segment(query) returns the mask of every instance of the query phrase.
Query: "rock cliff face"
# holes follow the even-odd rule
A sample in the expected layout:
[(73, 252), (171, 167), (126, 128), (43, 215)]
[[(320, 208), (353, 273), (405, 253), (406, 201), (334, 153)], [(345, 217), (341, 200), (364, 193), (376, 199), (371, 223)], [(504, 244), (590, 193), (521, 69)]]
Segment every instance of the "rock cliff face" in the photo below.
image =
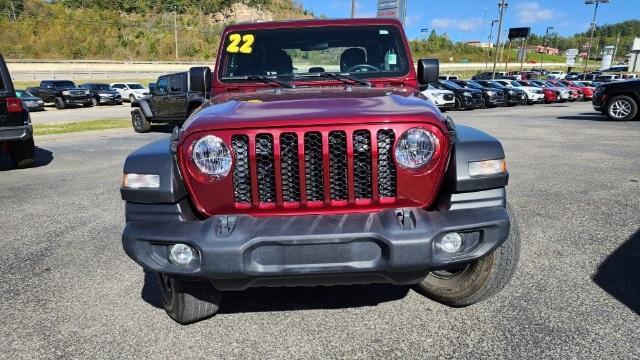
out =
[(312, 16), (298, 13), (294, 14), (280, 13), (274, 13), (273, 11), (264, 9), (260, 6), (256, 7), (252, 7), (242, 3), (236, 3), (226, 9), (210, 16), (210, 18), (212, 23), (227, 23), (231, 22), (235, 23), (240, 22), (265, 21), (270, 21), (297, 18), (296, 19), (312, 18)]

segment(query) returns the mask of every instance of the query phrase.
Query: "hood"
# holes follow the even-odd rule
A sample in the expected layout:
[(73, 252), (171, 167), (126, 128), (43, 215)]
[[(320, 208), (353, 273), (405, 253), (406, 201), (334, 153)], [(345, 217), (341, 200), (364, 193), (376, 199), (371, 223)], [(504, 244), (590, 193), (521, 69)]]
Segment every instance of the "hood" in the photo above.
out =
[(436, 107), (421, 94), (409, 88), (387, 88), (345, 87), (341, 86), (333, 88), (307, 88), (264, 90), (247, 93), (227, 93), (219, 95), (203, 106), (184, 123), (183, 130), (193, 132), (220, 129), (259, 128), (274, 127), (327, 125), (372, 122), (411, 121), (426, 121), (443, 124), (444, 118)]

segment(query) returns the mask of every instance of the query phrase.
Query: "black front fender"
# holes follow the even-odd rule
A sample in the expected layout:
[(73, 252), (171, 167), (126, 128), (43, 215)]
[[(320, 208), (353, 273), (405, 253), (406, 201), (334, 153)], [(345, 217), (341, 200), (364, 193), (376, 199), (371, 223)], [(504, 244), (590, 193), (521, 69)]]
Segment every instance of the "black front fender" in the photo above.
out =
[(147, 174), (154, 174), (160, 176), (160, 189), (137, 189), (121, 188), (121, 193), (122, 199), (129, 202), (142, 203), (175, 203), (186, 197), (186, 191), (178, 168), (176, 159), (170, 148), (170, 138), (166, 138), (148, 144), (140, 148), (128, 156), (124, 165), (124, 173)]
[(146, 100), (142, 99), (132, 101), (131, 106), (133, 108), (140, 108), (143, 112), (146, 118), (150, 119), (154, 117), (149, 104)]

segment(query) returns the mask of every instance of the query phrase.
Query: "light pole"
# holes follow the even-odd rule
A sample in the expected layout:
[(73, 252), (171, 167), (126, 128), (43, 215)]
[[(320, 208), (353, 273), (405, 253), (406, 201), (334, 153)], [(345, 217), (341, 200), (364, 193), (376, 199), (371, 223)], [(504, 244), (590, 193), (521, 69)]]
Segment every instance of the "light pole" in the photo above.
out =
[[(500, 0), (499, 6), (500, 8), (500, 12), (498, 33), (497, 40), (497, 46), (499, 46), (500, 42), (504, 12), (508, 5), (505, 0)], [(494, 61), (492, 73), (492, 79), (495, 79), (495, 73), (498, 57), (498, 52), (496, 52), (496, 54), (494, 58)]]
[(492, 43), (492, 36), (494, 24), (500, 22), (497, 20), (492, 20), (491, 24), (491, 28), (488, 43), (488, 49), (487, 56), (485, 56), (485, 71), (488, 67), (488, 59), (491, 55)]
[(547, 48), (547, 39), (549, 30), (553, 30), (555, 28), (553, 27), (547, 27), (543, 41), (543, 46), (544, 46), (542, 55), (540, 68), (543, 68), (544, 66), (544, 55), (546, 54)]
[(583, 80), (586, 80), (589, 57), (590, 57), (591, 50), (596, 23), (596, 16), (599, 3), (605, 4), (610, 2), (610, 0), (585, 0), (585, 5), (591, 5), (595, 4), (592, 22), (591, 23), (591, 28), (590, 39), (588, 45), (588, 50), (587, 55), (585, 59), (585, 63), (583, 75)]

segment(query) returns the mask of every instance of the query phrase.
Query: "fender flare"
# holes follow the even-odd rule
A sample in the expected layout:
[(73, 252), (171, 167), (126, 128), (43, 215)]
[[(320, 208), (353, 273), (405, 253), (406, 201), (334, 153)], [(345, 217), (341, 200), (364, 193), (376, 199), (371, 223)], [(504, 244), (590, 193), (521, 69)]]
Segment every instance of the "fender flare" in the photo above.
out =
[(149, 105), (147, 101), (143, 99), (141, 99), (133, 102), (131, 105), (132, 108), (140, 108), (143, 112), (146, 118), (149, 119), (153, 118), (153, 114)]

